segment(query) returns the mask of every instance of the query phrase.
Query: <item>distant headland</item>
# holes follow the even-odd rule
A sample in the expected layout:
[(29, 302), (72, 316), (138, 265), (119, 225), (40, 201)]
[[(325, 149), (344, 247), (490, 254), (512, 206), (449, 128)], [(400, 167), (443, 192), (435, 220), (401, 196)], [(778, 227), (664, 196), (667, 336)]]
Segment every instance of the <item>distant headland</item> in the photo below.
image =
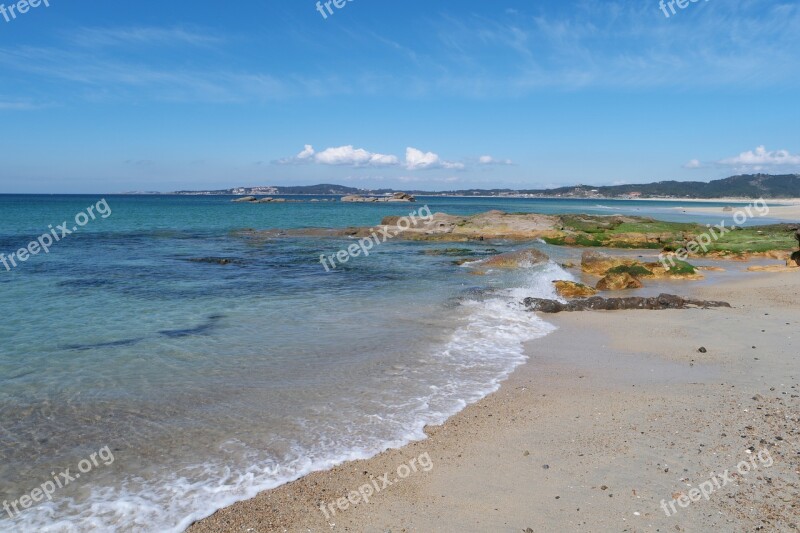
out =
[[(539, 198), (614, 199), (705, 199), (728, 198), (757, 199), (800, 198), (800, 174), (773, 175), (763, 174), (734, 176), (709, 182), (687, 181), (663, 181), (646, 184), (633, 184), (606, 186), (595, 186), (579, 185), (548, 189), (468, 189), (445, 191), (406, 190), (402, 191), (416, 196), (477, 196)], [(320, 184), (307, 186), (273, 186), (241, 187), (218, 190), (176, 191), (170, 194), (185, 195), (270, 195), (391, 195), (401, 191), (393, 189), (362, 189), (332, 184)]]

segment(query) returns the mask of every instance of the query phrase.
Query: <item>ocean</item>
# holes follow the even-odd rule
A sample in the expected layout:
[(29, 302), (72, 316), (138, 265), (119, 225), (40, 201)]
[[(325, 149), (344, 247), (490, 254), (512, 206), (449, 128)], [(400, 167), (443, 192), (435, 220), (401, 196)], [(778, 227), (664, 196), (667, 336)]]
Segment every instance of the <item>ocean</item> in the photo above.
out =
[[(424, 425), (437, 424), (493, 391), (525, 358), (523, 344), (551, 333), (553, 326), (519, 306), (525, 296), (554, 297), (551, 280), (573, 278), (558, 265), (559, 249), (535, 243), (555, 260), (539, 267), (476, 276), (447, 255), (425, 254), (426, 249), (470, 248), (476, 258), (529, 246), (503, 241), (448, 245), (392, 240), (328, 273), (319, 261), (353, 242), (342, 238), (262, 238), (243, 229), (374, 226), (386, 215), (405, 215), (427, 204), (432, 211), (466, 215), (498, 208), (507, 212), (633, 214), (717, 224), (722, 218), (682, 215), (668, 202), (423, 197), (415, 204), (278, 203), (254, 205), (231, 204), (231, 197), (187, 196), (44, 196), (0, 195), (0, 254), (15, 255), (16, 267), (0, 267), (0, 438), (0, 531), (179, 531), (217, 509), (307, 474), (422, 438)], [(47, 249), (22, 261), (17, 251), (45, 234), (53, 236)]]

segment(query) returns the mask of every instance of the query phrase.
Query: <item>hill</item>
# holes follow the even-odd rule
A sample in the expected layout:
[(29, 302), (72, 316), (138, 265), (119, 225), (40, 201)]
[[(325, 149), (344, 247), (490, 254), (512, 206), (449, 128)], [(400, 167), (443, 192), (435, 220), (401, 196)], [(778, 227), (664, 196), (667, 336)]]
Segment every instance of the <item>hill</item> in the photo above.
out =
[[(756, 174), (752, 175), (739, 175), (708, 182), (695, 182), (663, 181), (654, 183), (607, 186), (589, 186), (581, 185), (551, 189), (471, 189), (444, 191), (404, 190), (416, 195), (475, 196), (509, 196), (579, 198), (697, 198), (701, 199), (724, 198), (754, 199), (759, 198), (800, 198), (800, 174), (777, 175)], [(230, 189), (205, 191), (178, 191), (172, 194), (191, 195), (317, 195), (390, 194), (398, 191), (391, 189), (361, 189), (332, 184), (322, 184), (309, 186), (276, 186), (242, 187)]]

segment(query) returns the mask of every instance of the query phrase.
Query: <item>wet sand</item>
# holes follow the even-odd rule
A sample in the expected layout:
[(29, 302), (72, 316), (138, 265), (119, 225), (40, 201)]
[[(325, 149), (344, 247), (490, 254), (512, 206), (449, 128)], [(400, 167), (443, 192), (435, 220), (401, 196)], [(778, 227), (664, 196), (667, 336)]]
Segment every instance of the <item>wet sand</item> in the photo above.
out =
[[(193, 532), (346, 531), (369, 532), (404, 531), (480, 532), (603, 531), (793, 531), (800, 527), (800, 368), (798, 334), (800, 323), (800, 274), (746, 273), (716, 284), (675, 283), (673, 293), (706, 299), (730, 301), (734, 309), (655, 311), (589, 312), (546, 316), (559, 330), (526, 346), (530, 361), (518, 369), (498, 392), (465, 409), (442, 426), (429, 428), (429, 439), (366, 460), (347, 463), (332, 470), (314, 474), (218, 512), (189, 529)], [(418, 468), (400, 480), (397, 469), (426, 454), (434, 466), (428, 471)], [(381, 486), (383, 474), (392, 483), (365, 502), (353, 492), (366, 485)], [(692, 488), (714, 486), (708, 497), (691, 502)], [(741, 474), (737, 468), (743, 460), (751, 469)]]

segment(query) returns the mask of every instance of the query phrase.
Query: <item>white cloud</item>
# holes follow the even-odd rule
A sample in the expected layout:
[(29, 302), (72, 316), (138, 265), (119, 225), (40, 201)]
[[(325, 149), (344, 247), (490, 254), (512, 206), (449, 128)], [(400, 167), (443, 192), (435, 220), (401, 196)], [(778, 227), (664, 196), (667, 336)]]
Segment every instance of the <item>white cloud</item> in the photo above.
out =
[(302, 151), (292, 158), (279, 159), (276, 163), (281, 164), (293, 164), (314, 162), (318, 164), (327, 165), (360, 167), (369, 166), (395, 166), (399, 164), (399, 159), (395, 156), (369, 152), (363, 149), (357, 149), (350, 145), (329, 148), (317, 153), (312, 146), (307, 144)]
[(333, 148), (329, 148), (314, 155), (314, 158), (317, 163), (329, 165), (370, 166), (393, 166), (398, 164), (398, 159), (396, 156), (373, 153), (363, 149), (356, 149), (351, 145)]
[(406, 151), (406, 158), (405, 165), (408, 170), (422, 170), (439, 168), (460, 170), (465, 168), (463, 163), (452, 162), (441, 160), (438, 154), (431, 152), (425, 152), (409, 146)]
[(299, 153), (296, 157), (298, 160), (304, 160), (308, 159), (313, 156), (314, 156), (315, 152), (312, 145), (305, 145), (304, 150)]
[(692, 159), (685, 164), (684, 163), (683, 168), (688, 169), (697, 169), (704, 168), (704, 165), (697, 159)]
[(496, 159), (489, 155), (484, 155), (479, 158), (479, 163), (482, 165), (513, 165), (513, 163), (510, 159), (500, 160)]
[(290, 164), (313, 163), (324, 165), (362, 167), (403, 167), (409, 170), (445, 169), (454, 170), (462, 170), (466, 166), (462, 163), (442, 160), (437, 153), (425, 152), (412, 147), (407, 148), (404, 162), (394, 155), (374, 153), (361, 148), (356, 149), (351, 145), (328, 148), (320, 152), (316, 152), (312, 145), (307, 144), (302, 151), (293, 157), (276, 160), (275, 164)]
[(749, 168), (755, 170), (759, 170), (770, 167), (783, 166), (800, 166), (800, 155), (795, 155), (786, 150), (767, 151), (763, 144), (752, 151), (742, 152), (737, 156), (719, 161), (720, 164), (728, 166)]

